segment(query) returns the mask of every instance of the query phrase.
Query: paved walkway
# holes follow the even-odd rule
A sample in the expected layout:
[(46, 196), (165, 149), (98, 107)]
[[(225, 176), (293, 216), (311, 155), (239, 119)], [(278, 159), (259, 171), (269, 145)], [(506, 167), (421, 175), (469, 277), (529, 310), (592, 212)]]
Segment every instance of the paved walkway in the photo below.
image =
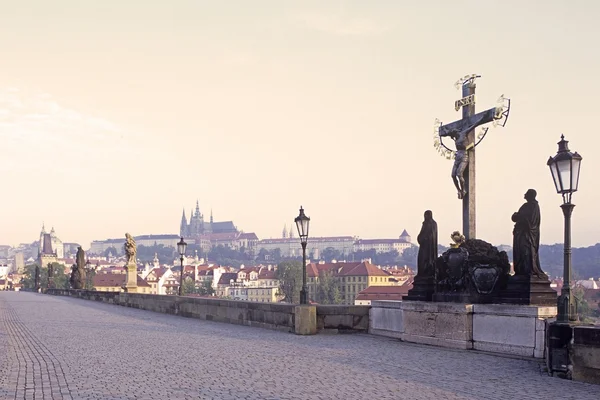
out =
[(321, 335), (306, 337), (255, 328), (190, 319), (82, 300), (31, 293), (0, 292), (0, 399), (345, 399), (412, 399), (515, 399), (600, 399), (600, 387), (552, 378), (540, 372), (539, 363), (468, 352), (413, 345), (367, 335)]

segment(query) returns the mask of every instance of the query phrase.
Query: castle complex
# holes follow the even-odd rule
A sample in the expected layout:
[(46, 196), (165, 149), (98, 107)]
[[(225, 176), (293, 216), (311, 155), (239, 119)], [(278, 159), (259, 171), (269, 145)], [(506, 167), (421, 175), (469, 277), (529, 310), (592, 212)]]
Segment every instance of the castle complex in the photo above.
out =
[(186, 217), (185, 210), (183, 210), (180, 226), (180, 236), (187, 238), (194, 238), (203, 235), (222, 233), (238, 233), (236, 226), (230, 221), (214, 222), (212, 210), (209, 221), (204, 221), (204, 214), (200, 212), (199, 204), (197, 200), (195, 211), (190, 212), (190, 216), (189, 223)]

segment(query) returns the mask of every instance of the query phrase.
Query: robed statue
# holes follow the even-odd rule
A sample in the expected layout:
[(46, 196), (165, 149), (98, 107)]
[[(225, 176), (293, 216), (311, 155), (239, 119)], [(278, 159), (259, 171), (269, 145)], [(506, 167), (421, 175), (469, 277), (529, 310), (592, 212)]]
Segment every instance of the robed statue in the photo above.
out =
[(85, 287), (86, 276), (85, 267), (85, 254), (84, 250), (79, 246), (76, 255), (76, 263), (71, 267), (71, 271), (70, 284), (73, 289), (84, 289)]
[(433, 277), (436, 260), (438, 256), (438, 235), (437, 224), (432, 215), (432, 211), (428, 210), (424, 212), (424, 219), (420, 233), (418, 235), (417, 240), (419, 247), (417, 263), (417, 276), (421, 278)]
[(125, 234), (126, 237), (126, 241), (124, 245), (124, 247), (127, 263), (126, 265), (136, 265), (136, 256), (137, 250), (136, 243), (133, 237), (128, 233)]
[(529, 189), (524, 196), (527, 202), (521, 206), (520, 210), (512, 215), (512, 220), (515, 224), (513, 232), (513, 258), (515, 275), (528, 276), (535, 276), (547, 279), (547, 275), (542, 271), (539, 256), (541, 213), (539, 205), (536, 199), (537, 193), (534, 189)]

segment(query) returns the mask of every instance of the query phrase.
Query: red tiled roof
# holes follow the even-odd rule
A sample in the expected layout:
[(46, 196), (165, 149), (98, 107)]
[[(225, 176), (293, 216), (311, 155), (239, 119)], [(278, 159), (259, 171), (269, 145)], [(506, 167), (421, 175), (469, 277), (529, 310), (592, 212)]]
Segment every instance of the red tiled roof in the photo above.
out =
[(229, 285), (231, 280), (234, 280), (234, 282), (237, 278), (237, 273), (223, 273), (220, 277), (218, 284), (223, 285)]
[(276, 277), (276, 271), (272, 269), (273, 270), (268, 270), (267, 268), (263, 267), (260, 270), (259, 275), (259, 279), (275, 279)]
[(402, 300), (402, 296), (407, 295), (409, 290), (412, 288), (412, 284), (408, 285), (396, 286), (370, 286), (360, 292), (356, 298), (356, 300)]

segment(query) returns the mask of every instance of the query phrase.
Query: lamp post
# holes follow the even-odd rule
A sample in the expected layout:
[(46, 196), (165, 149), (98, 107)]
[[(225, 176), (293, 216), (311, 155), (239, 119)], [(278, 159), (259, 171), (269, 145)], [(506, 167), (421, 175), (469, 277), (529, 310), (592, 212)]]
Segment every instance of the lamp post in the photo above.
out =
[(180, 275), (179, 296), (182, 296), (183, 291), (184, 269), (183, 260), (184, 262), (184, 257), (186, 250), (187, 244), (184, 240), (183, 235), (178, 243), (177, 242), (178, 251), (180, 255), (181, 271)]
[(557, 143), (559, 147), (557, 153), (554, 157), (550, 157), (547, 163), (550, 169), (557, 192), (562, 195), (563, 201), (562, 208), (565, 220), (564, 225), (564, 279), (561, 294), (558, 299), (558, 310), (557, 321), (562, 322), (577, 321), (577, 313), (575, 301), (571, 293), (571, 217), (573, 209), (575, 205), (571, 203), (572, 194), (578, 190), (579, 176), (582, 157), (576, 152), (571, 152), (568, 147), (568, 141), (564, 140), (564, 135), (561, 135), (561, 141)]
[(306, 271), (306, 250), (309, 228), (310, 218), (306, 216), (301, 205), (299, 216), (295, 218), (294, 222), (295, 221), (300, 239), (302, 248), (303, 260), (302, 266), (303, 278), (302, 288), (300, 292), (300, 304), (308, 304), (307, 276)]

